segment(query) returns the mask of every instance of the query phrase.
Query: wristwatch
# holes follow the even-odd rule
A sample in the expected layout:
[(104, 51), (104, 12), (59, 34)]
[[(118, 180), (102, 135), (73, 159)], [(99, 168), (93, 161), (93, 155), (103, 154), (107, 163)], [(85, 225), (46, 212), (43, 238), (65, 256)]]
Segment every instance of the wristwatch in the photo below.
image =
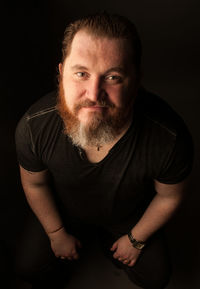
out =
[(133, 237), (131, 231), (128, 233), (128, 237), (130, 241), (131, 242), (133, 247), (137, 249), (142, 250), (146, 244), (145, 242), (137, 240), (134, 238)]

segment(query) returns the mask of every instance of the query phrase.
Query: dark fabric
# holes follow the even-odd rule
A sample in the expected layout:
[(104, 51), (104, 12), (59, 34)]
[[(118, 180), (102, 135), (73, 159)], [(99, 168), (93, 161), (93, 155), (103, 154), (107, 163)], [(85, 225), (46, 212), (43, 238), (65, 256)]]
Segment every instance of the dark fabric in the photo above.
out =
[(6, 243), (4, 241), (0, 240), (0, 271), (1, 283), (3, 286), (3, 288), (8, 289), (12, 288), (13, 278), (13, 262), (12, 264), (13, 257), (11, 252), (10, 249)]
[(50, 242), (46, 234), (41, 225), (35, 216), (31, 211), (30, 214), (26, 221), (24, 229), (22, 234), (18, 237), (15, 257), (14, 272), (17, 279), (25, 281), (33, 285), (33, 288), (49, 288), (62, 288), (62, 285), (66, 283), (70, 276), (69, 268), (68, 264), (55, 257), (50, 245)]
[[(117, 240), (118, 236), (112, 234), (99, 227), (76, 222), (68, 223), (65, 224), (67, 230), (81, 241), (82, 247), (79, 251), (80, 258), (87, 260), (87, 253), (91, 246), (91, 242), (99, 242), (106, 256), (119, 268), (123, 269), (127, 274), (131, 281), (145, 289), (162, 289), (168, 283), (171, 269), (169, 261), (167, 248), (161, 232), (156, 233), (149, 241), (148, 244), (142, 252), (135, 266), (130, 268), (112, 257), (113, 253), (110, 249), (114, 242)], [(16, 270), (16, 274), (25, 280), (35, 285), (35, 288), (63, 288), (62, 285), (66, 284), (76, 266), (80, 266), (79, 261), (72, 261), (62, 260), (54, 256), (51, 249), (49, 240), (39, 222), (32, 213), (30, 217), (27, 221), (25, 232), (19, 241), (20, 246), (17, 247)]]
[(56, 92), (50, 93), (33, 105), (19, 122), (16, 132), (16, 143), (18, 159), (21, 166), (30, 171), (34, 172), (48, 169), (52, 177), (52, 184), (60, 210), (72, 218), (89, 223), (94, 223), (102, 226), (111, 232), (126, 233), (138, 220), (155, 194), (153, 183), (154, 179), (167, 184), (178, 183), (187, 177), (191, 170), (193, 150), (191, 137), (181, 118), (160, 98), (142, 89), (138, 96), (134, 107), (132, 124), (127, 132), (110, 151), (108, 155), (98, 163), (89, 163), (83, 151), (72, 145), (71, 141), (63, 133), (63, 123), (56, 109)]
[(160, 289), (165, 288), (169, 281), (171, 273), (171, 265), (168, 250), (163, 232), (160, 230), (149, 239), (146, 247), (142, 250), (140, 255), (136, 263), (133, 267), (130, 267), (117, 260), (112, 257), (114, 253), (109, 250), (113, 244), (116, 239), (116, 237), (103, 230), (98, 229), (98, 236), (105, 254), (112, 262), (117, 268), (123, 269), (128, 276), (131, 281), (141, 287), (147, 289)]

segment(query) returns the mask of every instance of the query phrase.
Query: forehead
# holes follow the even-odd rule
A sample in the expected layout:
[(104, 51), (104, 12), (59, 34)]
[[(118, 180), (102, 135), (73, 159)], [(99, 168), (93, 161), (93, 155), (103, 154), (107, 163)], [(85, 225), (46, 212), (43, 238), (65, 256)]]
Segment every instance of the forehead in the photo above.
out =
[(131, 48), (129, 42), (125, 39), (102, 37), (96, 36), (84, 30), (80, 30), (82, 31), (77, 32), (72, 42), (70, 52), (65, 61), (69, 64), (76, 64), (75, 62), (81, 61), (83, 62), (87, 62), (89, 61), (91, 65), (110, 65), (119, 66), (117, 65), (126, 66), (129, 62), (130, 64)]

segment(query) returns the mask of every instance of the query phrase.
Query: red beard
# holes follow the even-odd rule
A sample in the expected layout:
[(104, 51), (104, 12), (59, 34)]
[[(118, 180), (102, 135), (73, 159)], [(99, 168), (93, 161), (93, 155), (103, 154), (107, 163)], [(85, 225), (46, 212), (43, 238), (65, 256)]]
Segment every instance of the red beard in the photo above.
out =
[[(93, 146), (102, 145), (113, 141), (122, 131), (124, 127), (130, 118), (130, 114), (132, 110), (132, 106), (126, 103), (122, 108), (118, 108), (105, 97), (103, 97), (97, 102), (93, 102), (88, 99), (80, 102), (75, 105), (73, 111), (70, 111), (66, 104), (63, 86), (61, 75), (59, 81), (58, 93), (57, 108), (60, 115), (63, 121), (65, 126), (64, 133), (68, 135), (71, 139), (74, 144), (83, 148), (86, 146)], [(79, 110), (83, 107), (91, 107), (97, 105), (103, 107), (102, 112), (91, 112), (91, 119), (90, 123), (86, 126), (82, 125), (77, 116)], [(80, 138), (84, 136), (84, 140)]]

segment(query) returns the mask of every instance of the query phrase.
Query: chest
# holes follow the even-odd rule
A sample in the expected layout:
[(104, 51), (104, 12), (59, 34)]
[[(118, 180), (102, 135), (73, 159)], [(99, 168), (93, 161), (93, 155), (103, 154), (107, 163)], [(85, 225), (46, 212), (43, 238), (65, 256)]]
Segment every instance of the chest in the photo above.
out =
[(85, 155), (87, 159), (90, 163), (98, 163), (102, 161), (109, 153), (109, 152), (113, 145), (111, 145), (109, 146), (97, 148), (90, 148), (85, 150)]

